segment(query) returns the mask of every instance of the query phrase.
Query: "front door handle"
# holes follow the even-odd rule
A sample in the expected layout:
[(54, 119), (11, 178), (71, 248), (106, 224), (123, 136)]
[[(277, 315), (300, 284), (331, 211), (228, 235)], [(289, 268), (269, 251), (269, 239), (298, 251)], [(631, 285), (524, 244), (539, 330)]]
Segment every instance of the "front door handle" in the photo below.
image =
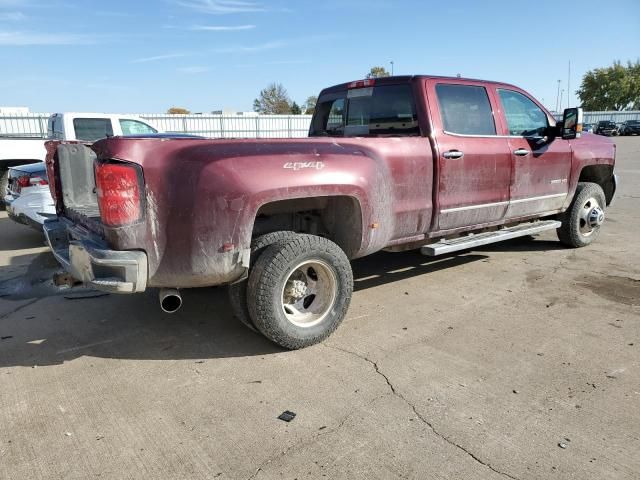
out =
[(451, 150), (443, 153), (443, 157), (447, 159), (457, 159), (462, 158), (465, 154), (461, 151), (457, 150)]
[(515, 156), (527, 156), (530, 152), (531, 151), (522, 148), (520, 149), (518, 149), (513, 152)]

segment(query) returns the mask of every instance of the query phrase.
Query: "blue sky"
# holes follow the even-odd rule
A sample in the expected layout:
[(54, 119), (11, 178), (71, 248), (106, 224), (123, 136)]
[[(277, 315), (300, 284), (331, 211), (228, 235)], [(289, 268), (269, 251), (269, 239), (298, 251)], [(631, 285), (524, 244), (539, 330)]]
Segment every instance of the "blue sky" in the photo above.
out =
[(571, 91), (575, 91), (585, 70), (609, 65), (615, 60), (636, 60), (640, 55), (640, 0), (563, 2), (559, 0), (530, 2), (500, 1), (354, 0), (99, 0), (0, 0), (0, 106), (27, 106), (33, 111), (163, 112), (171, 106), (183, 106), (200, 113), (224, 108), (249, 111), (259, 90), (271, 82), (281, 82), (299, 104), (325, 86), (362, 78), (372, 65), (395, 66), (395, 73), (453, 75), (506, 81), (523, 87), (551, 108), (555, 106), (558, 78), (566, 90), (568, 60), (572, 66)]

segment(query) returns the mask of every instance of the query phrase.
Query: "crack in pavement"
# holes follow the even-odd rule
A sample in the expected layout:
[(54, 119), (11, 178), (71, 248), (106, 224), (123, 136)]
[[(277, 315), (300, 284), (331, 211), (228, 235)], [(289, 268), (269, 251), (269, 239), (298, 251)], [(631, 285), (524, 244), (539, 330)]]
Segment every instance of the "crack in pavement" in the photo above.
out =
[(44, 298), (37, 298), (29, 301), (17, 307), (12, 310), (1, 315), (0, 316), (0, 320), (8, 317), (14, 313), (15, 313), (43, 299)]
[(341, 429), (345, 424), (358, 410), (369, 406), (381, 399), (389, 395), (389, 392), (376, 397), (360, 407), (355, 408), (346, 415), (335, 427), (324, 429), (307, 438), (293, 444), (288, 447), (284, 450), (268, 458), (261, 463), (253, 474), (246, 478), (249, 480), (254, 480), (264, 469), (268, 465), (278, 459), (287, 455), (292, 451), (300, 447), (306, 446), (311, 444), (319, 438), (330, 433), (333, 433)]
[(430, 428), (431, 431), (447, 443), (462, 451), (476, 462), (489, 469), (495, 473), (513, 480), (518, 480), (517, 477), (513, 476), (508, 473), (498, 470), (490, 464), (484, 461), (463, 446), (457, 443), (437, 430), (432, 423), (419, 413), (415, 405), (398, 392), (386, 374), (380, 370), (379, 366), (376, 362), (369, 358), (356, 352), (351, 351), (343, 348), (323, 343), (325, 347), (340, 351), (356, 357), (367, 362), (373, 366), (376, 373), (384, 379), (388, 386), (392, 394), (396, 396), (406, 403), (412, 410), (417, 418)]

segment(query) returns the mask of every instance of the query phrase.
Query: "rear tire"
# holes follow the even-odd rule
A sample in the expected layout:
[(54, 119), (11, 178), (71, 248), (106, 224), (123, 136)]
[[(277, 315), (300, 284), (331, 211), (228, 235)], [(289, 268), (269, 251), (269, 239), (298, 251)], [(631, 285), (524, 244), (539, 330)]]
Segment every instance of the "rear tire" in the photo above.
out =
[(298, 235), (294, 238), (271, 245), (258, 259), (250, 274), (247, 294), (249, 311), (254, 324), (268, 339), (287, 349), (298, 349), (316, 344), (324, 340), (337, 328), (344, 318), (349, 306), (353, 289), (353, 279), (351, 266), (347, 257), (340, 247), (328, 239), (311, 235)]
[[(259, 333), (255, 327), (249, 313), (247, 305), (247, 288), (248, 278), (228, 286), (228, 294), (233, 315), (248, 328), (253, 331)], [(295, 236), (295, 232), (289, 231), (277, 231), (260, 236), (254, 239), (251, 244), (250, 268), (267, 247), (279, 241), (289, 239)]]
[(602, 188), (598, 184), (586, 182), (578, 183), (573, 202), (567, 210), (557, 218), (562, 222), (562, 226), (556, 230), (560, 241), (564, 244), (570, 247), (577, 248), (586, 246), (592, 243), (597, 237), (600, 231), (605, 216), (604, 211), (606, 203), (605, 195)]

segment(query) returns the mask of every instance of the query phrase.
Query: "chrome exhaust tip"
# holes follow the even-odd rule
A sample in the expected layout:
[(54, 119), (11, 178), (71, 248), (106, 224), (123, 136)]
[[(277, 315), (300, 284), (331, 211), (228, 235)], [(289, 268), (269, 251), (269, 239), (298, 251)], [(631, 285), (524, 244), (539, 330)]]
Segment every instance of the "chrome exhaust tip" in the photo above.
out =
[(180, 309), (182, 305), (182, 298), (179, 291), (176, 289), (161, 289), (159, 293), (159, 298), (161, 309), (166, 313), (174, 313)]

